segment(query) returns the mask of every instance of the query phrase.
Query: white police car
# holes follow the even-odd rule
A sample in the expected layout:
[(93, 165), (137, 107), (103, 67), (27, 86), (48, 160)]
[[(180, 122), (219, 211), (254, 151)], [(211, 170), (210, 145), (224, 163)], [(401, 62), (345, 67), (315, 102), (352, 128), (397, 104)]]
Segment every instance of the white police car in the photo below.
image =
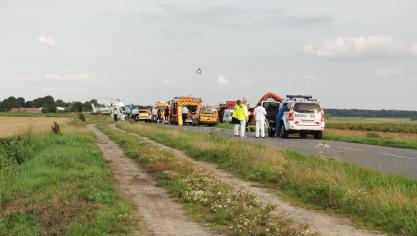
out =
[(287, 95), (286, 99), (280, 104), (280, 110), (285, 103), (287, 107), (282, 118), (282, 126), (280, 134), (281, 138), (287, 138), (289, 134), (299, 133), (300, 137), (305, 138), (309, 134), (313, 134), (315, 139), (321, 139), (325, 125), (325, 114), (318, 101), (311, 96), (297, 95)]

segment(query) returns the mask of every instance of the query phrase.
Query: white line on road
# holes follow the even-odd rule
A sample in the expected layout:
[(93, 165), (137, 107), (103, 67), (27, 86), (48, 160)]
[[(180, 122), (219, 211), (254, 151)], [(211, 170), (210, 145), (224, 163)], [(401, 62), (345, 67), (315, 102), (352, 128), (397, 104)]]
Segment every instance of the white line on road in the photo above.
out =
[(412, 160), (416, 160), (417, 158), (409, 157), (408, 157), (397, 155), (386, 153), (378, 153), (378, 154), (387, 156), (392, 157), (394, 157), (404, 159)]

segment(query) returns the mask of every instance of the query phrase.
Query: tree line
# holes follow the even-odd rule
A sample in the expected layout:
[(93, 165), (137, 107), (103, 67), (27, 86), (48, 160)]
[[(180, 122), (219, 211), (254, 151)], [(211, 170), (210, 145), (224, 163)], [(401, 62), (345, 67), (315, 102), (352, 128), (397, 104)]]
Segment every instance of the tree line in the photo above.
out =
[(325, 109), (326, 114), (330, 117), (360, 117), (381, 118), (408, 118), (413, 120), (417, 120), (417, 111), (403, 110), (383, 110), (385, 109), (377, 110), (353, 109)]
[(7, 112), (14, 108), (40, 108), (43, 113), (57, 112), (57, 107), (63, 107), (65, 112), (84, 112), (82, 111), (88, 112), (92, 110), (91, 104), (93, 104), (97, 107), (102, 106), (102, 105), (98, 103), (96, 99), (93, 99), (89, 101), (84, 102), (76, 101), (69, 102), (65, 102), (61, 99), (56, 100), (51, 96), (47, 96), (38, 98), (31, 100), (26, 100), (22, 97), (18, 97), (18, 98), (11, 96), (1, 101), (0, 102), (0, 112)]

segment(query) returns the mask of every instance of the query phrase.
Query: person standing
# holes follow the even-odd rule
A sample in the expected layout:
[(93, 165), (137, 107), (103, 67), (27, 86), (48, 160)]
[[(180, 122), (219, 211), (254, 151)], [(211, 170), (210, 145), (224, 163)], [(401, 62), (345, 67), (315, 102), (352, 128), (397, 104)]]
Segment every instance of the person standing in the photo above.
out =
[(164, 114), (165, 122), (168, 122), (169, 116), (169, 107), (167, 106), (164, 111)]
[(285, 102), (276, 114), (275, 119), (276, 126), (275, 133), (276, 137), (280, 137), (283, 124), (282, 119), (283, 115), (287, 108), (287, 104)]
[(234, 125), (234, 135), (237, 136), (244, 137), (245, 135), (245, 129), (246, 123), (248, 116), (247, 107), (245, 110), (245, 107), (240, 100), (238, 100), (236, 105), (234, 108), (233, 116), (232, 118), (232, 122)]
[(260, 135), (263, 138), (265, 138), (265, 121), (266, 111), (264, 107), (263, 107), (261, 103), (258, 103), (256, 108), (254, 110), (254, 115), (256, 123), (256, 138), (259, 138)]
[(249, 113), (248, 108), (249, 104), (247, 104), (247, 102), (245, 98), (243, 98), (242, 101), (243, 108), (244, 118), (240, 123), (241, 123), (240, 131), (241, 133), (241, 137), (245, 137), (246, 131), (246, 126), (248, 122), (249, 118)]
[(183, 107), (182, 108), (182, 117), (183, 125), (185, 125), (186, 120), (188, 116), (188, 111), (189, 111), (187, 107), (185, 106)]
[(240, 123), (239, 118), (238, 118), (241, 112), (241, 101), (239, 100), (237, 100), (236, 104), (233, 110), (232, 119), (231, 121), (234, 127), (234, 136), (239, 136), (239, 131)]
[(158, 122), (158, 109), (157, 109), (154, 107), (152, 107), (152, 121), (154, 122)]

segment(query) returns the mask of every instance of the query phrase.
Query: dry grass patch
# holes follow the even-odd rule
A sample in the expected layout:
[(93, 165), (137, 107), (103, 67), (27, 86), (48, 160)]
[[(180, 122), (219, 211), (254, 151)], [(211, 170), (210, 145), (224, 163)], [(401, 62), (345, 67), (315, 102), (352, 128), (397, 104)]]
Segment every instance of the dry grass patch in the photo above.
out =
[(49, 132), (54, 121), (55, 121), (61, 126), (66, 124), (72, 119), (65, 117), (12, 117), (0, 116), (0, 137), (7, 137), (19, 135), (23, 134), (29, 130), (35, 133)]

